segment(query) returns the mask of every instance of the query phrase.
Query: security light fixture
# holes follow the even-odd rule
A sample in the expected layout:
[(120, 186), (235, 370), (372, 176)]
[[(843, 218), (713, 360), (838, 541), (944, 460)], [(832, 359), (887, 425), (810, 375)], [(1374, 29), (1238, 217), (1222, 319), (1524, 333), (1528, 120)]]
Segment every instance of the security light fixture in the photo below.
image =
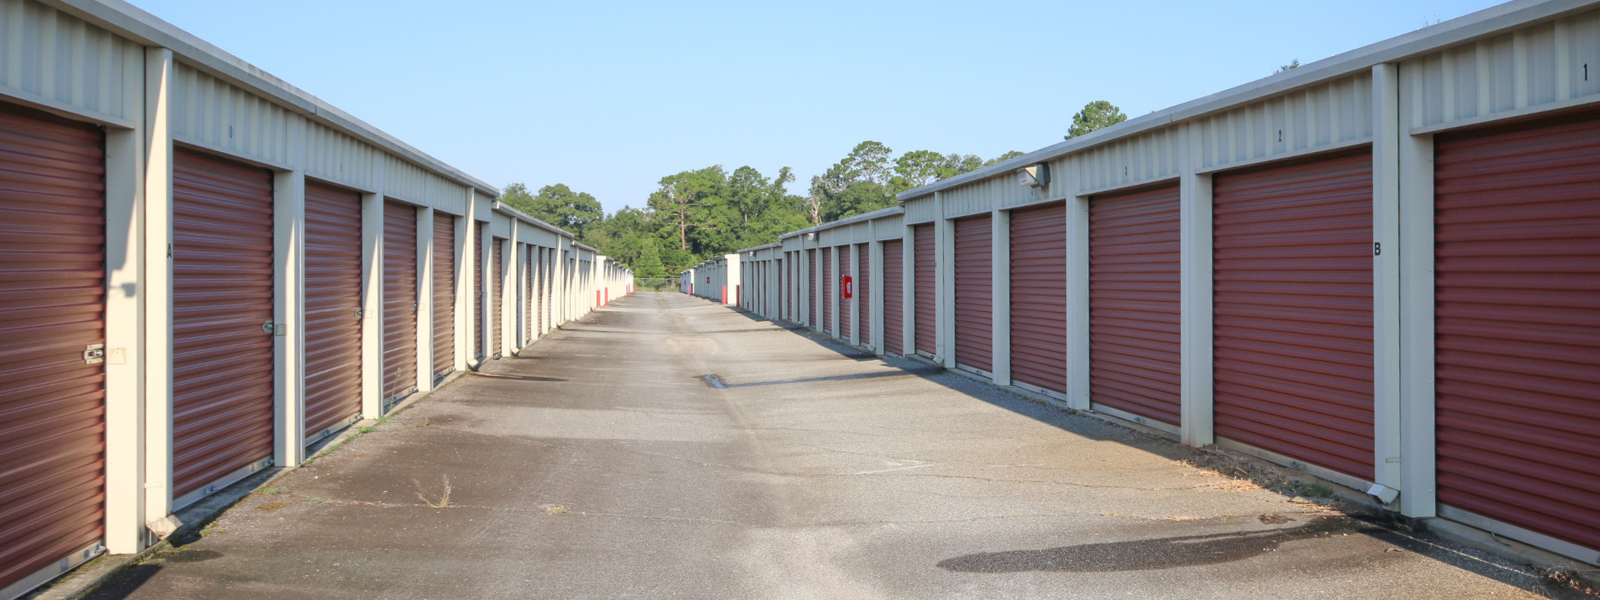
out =
[(1048, 185), (1050, 180), (1049, 165), (1046, 163), (1038, 163), (1033, 165), (1027, 166), (1022, 168), (1017, 171), (1018, 177), (1018, 181), (1021, 185), (1034, 188), (1040, 188)]

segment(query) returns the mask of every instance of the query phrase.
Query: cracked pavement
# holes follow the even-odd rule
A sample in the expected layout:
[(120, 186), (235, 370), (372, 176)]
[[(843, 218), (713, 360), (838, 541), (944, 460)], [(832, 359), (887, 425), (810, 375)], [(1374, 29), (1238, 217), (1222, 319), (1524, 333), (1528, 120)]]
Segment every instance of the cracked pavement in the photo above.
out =
[(91, 598), (857, 598), (994, 597), (1087, 598), (1510, 598), (1536, 597), (1528, 570), (1418, 533), (1362, 522), (1182, 463), (1194, 452), (1167, 440), (1033, 402), (995, 387), (907, 360), (884, 360), (682, 294), (644, 294), (621, 299), (478, 375), (466, 375), (336, 451), (290, 473), (221, 516), (202, 536), (131, 568)]

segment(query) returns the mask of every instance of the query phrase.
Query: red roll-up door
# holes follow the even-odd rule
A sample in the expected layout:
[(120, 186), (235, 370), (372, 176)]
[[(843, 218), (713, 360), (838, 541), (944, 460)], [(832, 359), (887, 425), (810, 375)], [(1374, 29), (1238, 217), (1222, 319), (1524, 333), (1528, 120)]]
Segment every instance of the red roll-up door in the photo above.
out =
[(857, 271), (854, 287), (860, 314), (860, 330), (858, 342), (862, 344), (871, 344), (873, 327), (871, 293), (871, 275), (869, 244), (859, 244), (855, 247), (856, 253)]
[(958, 220), (955, 224), (955, 307), (956, 365), (984, 372), (992, 371), (993, 294), (992, 289), (993, 260), (992, 251), (992, 219), (986, 215)]
[(841, 338), (849, 338), (852, 326), (851, 301), (845, 298), (843, 292), (843, 278), (850, 274), (850, 257), (849, 246), (839, 246), (834, 249), (838, 269), (834, 284), (839, 304), (840, 316), (840, 322), (838, 334)]
[(179, 506), (210, 493), (233, 478), (263, 466), (273, 453), (274, 342), (265, 324), (274, 320), (274, 209), (272, 172), (182, 149), (174, 161), (173, 218), (173, 495)]
[(1215, 432), (1221, 436), (1370, 481), (1373, 475), (1373, 363), (1371, 154), (1364, 153), (1214, 176), (1214, 326)]
[(1438, 502), (1600, 552), (1600, 113), (1438, 136), (1435, 147), (1436, 383)]
[(905, 355), (904, 343), (903, 260), (903, 240), (896, 239), (883, 242), (882, 261), (885, 300), (884, 305), (884, 349), (888, 354)]
[(1090, 320), (1090, 389), (1092, 402), (1176, 426), (1181, 424), (1180, 261), (1180, 188), (1168, 186), (1154, 189), (1092, 197), (1089, 204)]
[(71, 558), (103, 539), (104, 504), (105, 392), (103, 365), (87, 363), (84, 352), (105, 342), (105, 235), (104, 136), (98, 128), (0, 104), (0, 590)]
[(483, 348), (483, 330), (484, 298), (486, 294), (484, 271), (484, 260), (482, 240), (487, 236), (487, 223), (481, 222), (476, 222), (476, 235), (473, 242), (475, 285), (474, 315), (471, 320), (473, 333), (473, 356), (478, 359), (482, 359), (484, 355)]
[(818, 291), (816, 277), (817, 273), (818, 253), (816, 249), (807, 250), (809, 254), (807, 264), (809, 270), (806, 299), (807, 309), (807, 320), (810, 326), (815, 328), (817, 323), (817, 303)]
[(417, 238), (417, 211), (414, 206), (390, 200), (385, 202), (384, 213), (385, 228), (383, 253), (384, 295), (384, 352), (383, 393), (385, 408), (415, 391), (417, 378), (417, 313), (418, 297)]
[(455, 258), (455, 216), (435, 210), (434, 216), (433, 273), (433, 374), (437, 380), (455, 369), (455, 298), (456, 273)]
[(1012, 377), (1015, 381), (1063, 394), (1067, 393), (1066, 384), (1067, 319), (1066, 308), (1066, 215), (1064, 203), (1015, 211), (1010, 216), (1010, 261), (1011, 361)]
[(362, 238), (361, 197), (359, 193), (308, 181), (305, 193), (305, 403), (304, 432), (307, 445), (316, 442), (358, 419), (362, 409)]
[(503, 301), (502, 284), (504, 276), (504, 248), (506, 239), (495, 237), (492, 242), (492, 265), (490, 279), (490, 292), (492, 297), (491, 334), (491, 355), (497, 359), (501, 357), (503, 341), (502, 332), (502, 320)]
[(914, 310), (914, 339), (915, 351), (930, 357), (935, 356), (937, 349), (937, 311), (936, 300), (938, 287), (937, 280), (937, 250), (935, 226), (930, 223), (913, 226)]

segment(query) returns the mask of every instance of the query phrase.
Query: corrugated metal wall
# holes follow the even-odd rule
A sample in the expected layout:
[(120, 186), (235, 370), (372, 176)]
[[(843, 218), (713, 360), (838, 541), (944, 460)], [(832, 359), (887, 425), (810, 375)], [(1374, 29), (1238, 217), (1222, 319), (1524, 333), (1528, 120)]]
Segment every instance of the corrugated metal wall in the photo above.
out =
[[(1175, 178), (1180, 172), (1182, 146), (1179, 127), (1169, 127), (1141, 135), (1096, 146), (1076, 155), (1073, 162), (1079, 169), (1077, 194), (1083, 195), (1102, 190)], [(1012, 185), (1016, 189), (1022, 186)]]
[(1067, 251), (1066, 209), (1064, 204), (1056, 204), (1012, 212), (1010, 218), (1010, 307), (1011, 339), (1010, 352), (1012, 376), (1015, 381), (1066, 394), (1067, 348), (1067, 287), (1066, 283)]
[(361, 412), (362, 392), (362, 250), (361, 197), (359, 193), (308, 181), (306, 187), (305, 228), (305, 399), (304, 422), (307, 443), (311, 443), (331, 434)]
[(1440, 137), (1436, 146), (1435, 249), (1437, 460), (1439, 502), (1593, 549), (1600, 548), (1600, 113)]
[(913, 225), (932, 221), (936, 218), (933, 194), (929, 194), (915, 199), (908, 199), (903, 202), (906, 211), (903, 216), (904, 223)]
[(1016, 185), (1014, 181), (1006, 181), (998, 179), (986, 179), (940, 192), (944, 218), (955, 218), (988, 212), (994, 208), (996, 199), (1025, 194), (1022, 186)]
[(1214, 180), (1214, 405), (1216, 434), (1369, 481), (1373, 478), (1373, 406), (1372, 156), (1362, 153), (1252, 171), (1217, 175)]
[(426, 205), (430, 196), (429, 189), (430, 173), (419, 166), (395, 156), (386, 154), (381, 158), (384, 162), (384, 172), (383, 190), (386, 195), (420, 205)]
[(278, 105), (180, 62), (175, 65), (171, 99), (171, 131), (174, 139), (276, 165), (286, 165), (289, 161), (289, 129), (300, 117)]
[(26, 0), (0, 0), (0, 40), (5, 40), (5, 48), (0, 51), (0, 85), (18, 95), (56, 102), (94, 114), (120, 119), (141, 120), (143, 115), (126, 111), (123, 100), (126, 88), (143, 89), (143, 81), (125, 81), (123, 66), (129, 55), (143, 62), (143, 46), (39, 3)]
[(955, 358), (958, 366), (963, 366), (986, 372), (993, 371), (993, 250), (992, 217), (986, 215), (959, 220), (955, 224)]
[(352, 137), (315, 122), (309, 122), (307, 128), (306, 161), (306, 176), (366, 190), (377, 190), (379, 184), (374, 174), (374, 167), (377, 163), (379, 153), (375, 148)]
[(1423, 126), (1457, 122), (1515, 110), (1551, 105), (1600, 94), (1600, 10), (1588, 12), (1455, 47), (1403, 63), (1402, 73), (1409, 74), (1405, 82), (1415, 92), (1409, 95), (1415, 104), (1408, 108), (1420, 114), (1416, 124)]
[(1201, 165), (1207, 169), (1218, 169), (1226, 166), (1368, 140), (1373, 136), (1371, 73), (1363, 73), (1316, 85), (1267, 100), (1256, 102), (1197, 120), (1196, 125), (1201, 133)]
[(1177, 186), (1092, 197), (1089, 204), (1090, 324), (1090, 389), (1092, 402), (1173, 425), (1180, 424), (1181, 369), (1180, 324), (1180, 198)]
[(937, 260), (935, 228), (931, 223), (913, 226), (914, 296), (914, 351), (933, 357), (937, 351)]
[(271, 331), (264, 324), (274, 321), (274, 201), (272, 172), (194, 152), (179, 151), (174, 162), (172, 270), (173, 276), (173, 430), (173, 498), (212, 493), (206, 486), (273, 455), (274, 347)]
[(101, 540), (104, 533), (106, 384), (102, 366), (87, 364), (82, 355), (90, 345), (106, 343), (104, 136), (99, 129), (0, 104), (0, 366), (0, 509), (0, 590)]

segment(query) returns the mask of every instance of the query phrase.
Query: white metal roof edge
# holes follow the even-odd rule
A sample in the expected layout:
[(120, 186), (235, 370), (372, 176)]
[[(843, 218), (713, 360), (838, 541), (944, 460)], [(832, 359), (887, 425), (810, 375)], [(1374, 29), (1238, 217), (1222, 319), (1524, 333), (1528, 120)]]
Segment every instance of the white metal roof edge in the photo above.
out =
[(781, 242), (770, 243), (762, 245), (738, 250), (733, 253), (735, 254), (741, 254), (749, 252), (753, 252), (781, 246)]
[(432, 156), (231, 54), (212, 44), (123, 0), (39, 0), (46, 4), (141, 43), (170, 49), (185, 61), (235, 84), (254, 91), (287, 107), (458, 182), (496, 196), (500, 195), (499, 189)]
[(1009, 160), (900, 193), (897, 198), (904, 201), (989, 178), (1031, 164), (1048, 161), (1093, 147), (1287, 92), (1362, 72), (1378, 64), (1397, 61), (1501, 33), (1507, 30), (1553, 19), (1600, 5), (1600, 0), (1515, 0), (1359, 48), (1136, 118), (1089, 134), (1054, 144)]
[[(575, 240), (575, 236), (563, 229), (528, 215), (497, 200), (492, 207), (494, 211), (512, 217), (557, 234), (570, 240)], [(573, 241), (573, 245), (590, 250), (594, 250)]]
[(860, 222), (903, 213), (904, 207), (898, 205), (837, 220), (780, 235), (780, 241), (808, 233), (818, 232), (842, 226)]

